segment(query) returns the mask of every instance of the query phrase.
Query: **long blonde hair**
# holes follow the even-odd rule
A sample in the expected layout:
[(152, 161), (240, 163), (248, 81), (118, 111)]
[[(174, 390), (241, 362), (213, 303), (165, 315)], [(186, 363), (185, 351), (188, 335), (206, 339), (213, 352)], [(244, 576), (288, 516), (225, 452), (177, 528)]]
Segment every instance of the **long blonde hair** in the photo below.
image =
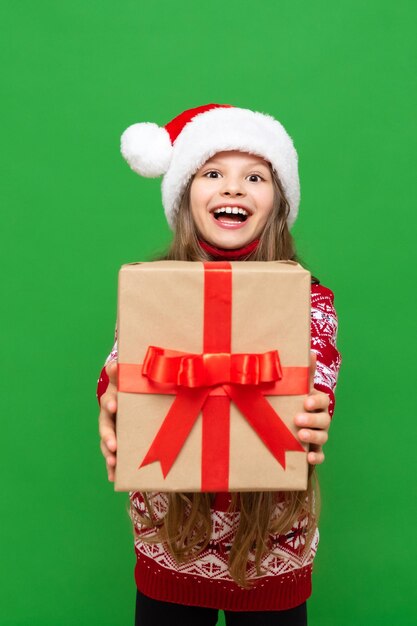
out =
[[(309, 548), (313, 540), (318, 521), (320, 506), (320, 490), (314, 466), (309, 466), (308, 486), (306, 491), (279, 492), (241, 492), (232, 494), (229, 512), (240, 512), (238, 527), (229, 553), (228, 566), (231, 577), (242, 587), (249, 588), (251, 583), (247, 576), (247, 565), (250, 552), (254, 553), (254, 560), (257, 576), (262, 575), (261, 562), (265, 555), (273, 552), (271, 541), (273, 536), (288, 533), (297, 521), (304, 521), (305, 549)], [(180, 563), (197, 556), (207, 547), (212, 533), (211, 510), (214, 494), (204, 493), (169, 493), (167, 511), (162, 519), (157, 518), (147, 493), (143, 494), (147, 515), (143, 515), (131, 504), (130, 514), (135, 528), (138, 523), (145, 529), (155, 529), (154, 534), (140, 538), (149, 543), (165, 542), (174, 559)], [(276, 260), (297, 260), (293, 239), (287, 225), (289, 206), (277, 173), (270, 165), (274, 190), (274, 204), (257, 247), (245, 260), (271, 261)], [(190, 198), (191, 178), (182, 197), (176, 220), (174, 236), (168, 252), (158, 259), (194, 261), (215, 260), (200, 247), (196, 228), (191, 213)]]

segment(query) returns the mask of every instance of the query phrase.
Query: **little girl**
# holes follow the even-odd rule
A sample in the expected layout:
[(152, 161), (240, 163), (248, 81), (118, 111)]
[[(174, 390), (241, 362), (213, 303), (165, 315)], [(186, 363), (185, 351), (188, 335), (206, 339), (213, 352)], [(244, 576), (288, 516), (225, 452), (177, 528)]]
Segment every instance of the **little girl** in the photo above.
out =
[[(227, 625), (307, 625), (306, 600), (310, 596), (312, 563), (317, 550), (319, 498), (314, 466), (324, 461), (323, 449), (334, 408), (334, 394), (341, 358), (336, 346), (337, 318), (333, 303), (333, 293), (313, 277), (311, 287), (311, 368), (310, 393), (304, 403), (304, 411), (294, 417), (300, 440), (308, 444), (309, 481), (306, 492), (206, 493), (130, 493), (130, 508), (135, 534), (137, 600), (136, 605), (136, 623), (142, 626), (171, 624), (216, 625), (219, 609), (224, 610)], [(164, 259), (191, 261), (250, 261), (297, 260), (290, 230), (297, 216), (300, 195), (297, 154), (292, 141), (282, 125), (270, 115), (226, 105), (212, 104), (184, 111), (163, 128), (151, 123), (134, 124), (122, 136), (121, 152), (132, 168), (141, 175), (152, 177), (163, 174), (162, 194), (166, 217), (174, 233), (172, 243)], [(116, 384), (117, 330), (115, 343), (98, 380), (99, 419), (102, 452), (105, 457), (109, 481), (114, 481), (117, 447), (115, 429), (117, 406)]]

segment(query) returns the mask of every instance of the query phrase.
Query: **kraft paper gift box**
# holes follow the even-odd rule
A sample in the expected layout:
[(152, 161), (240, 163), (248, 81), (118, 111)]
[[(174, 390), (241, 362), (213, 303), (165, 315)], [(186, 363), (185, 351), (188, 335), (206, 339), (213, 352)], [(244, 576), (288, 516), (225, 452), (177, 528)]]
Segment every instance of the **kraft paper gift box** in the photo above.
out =
[(118, 362), (117, 461), (115, 487), (116, 491), (233, 491), (306, 490), (308, 475), (306, 447), (298, 439), (293, 417), (300, 411), (309, 388), (311, 274), (295, 262), (200, 262), (158, 261), (123, 265), (119, 273), (118, 302)]

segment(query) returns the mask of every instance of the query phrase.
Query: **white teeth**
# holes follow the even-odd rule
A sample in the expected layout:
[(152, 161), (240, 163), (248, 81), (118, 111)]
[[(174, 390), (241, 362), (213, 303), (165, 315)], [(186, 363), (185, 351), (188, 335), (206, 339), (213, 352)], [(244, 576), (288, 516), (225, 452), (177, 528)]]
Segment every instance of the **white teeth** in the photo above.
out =
[(226, 206), (214, 210), (214, 213), (217, 214), (224, 213), (229, 214), (233, 213), (234, 214), (241, 214), (245, 216), (248, 216), (248, 212), (246, 210), (239, 207), (226, 207)]

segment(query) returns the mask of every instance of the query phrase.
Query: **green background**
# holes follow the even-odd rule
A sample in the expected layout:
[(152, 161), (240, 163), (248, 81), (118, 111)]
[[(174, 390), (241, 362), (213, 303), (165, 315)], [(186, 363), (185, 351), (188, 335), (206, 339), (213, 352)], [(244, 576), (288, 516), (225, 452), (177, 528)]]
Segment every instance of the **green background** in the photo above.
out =
[(152, 121), (162, 125), (184, 109), (211, 102), (229, 103), (270, 113), (280, 119), (293, 138), (299, 154), (302, 197), (298, 222), (294, 230), (299, 253), (315, 275), (335, 292), (343, 364), (337, 391), (337, 406), (320, 474), (324, 499), (320, 542), (309, 609), (310, 626), (405, 626), (417, 623), (414, 595), (416, 586), (415, 421), (415, 171), (416, 165), (415, 2), (277, 1), (145, 2), (129, 0), (2, 1), (1, 5), (2, 97), (2, 343), (2, 455), (0, 625), (132, 625), (135, 591), (133, 577), (134, 557), (125, 495), (112, 493), (98, 445), (95, 387), (100, 368), (112, 345), (116, 308), (117, 271), (122, 263), (143, 260), (164, 249), (171, 236), (161, 209), (160, 181), (137, 177), (119, 155), (119, 136), (132, 122)]

